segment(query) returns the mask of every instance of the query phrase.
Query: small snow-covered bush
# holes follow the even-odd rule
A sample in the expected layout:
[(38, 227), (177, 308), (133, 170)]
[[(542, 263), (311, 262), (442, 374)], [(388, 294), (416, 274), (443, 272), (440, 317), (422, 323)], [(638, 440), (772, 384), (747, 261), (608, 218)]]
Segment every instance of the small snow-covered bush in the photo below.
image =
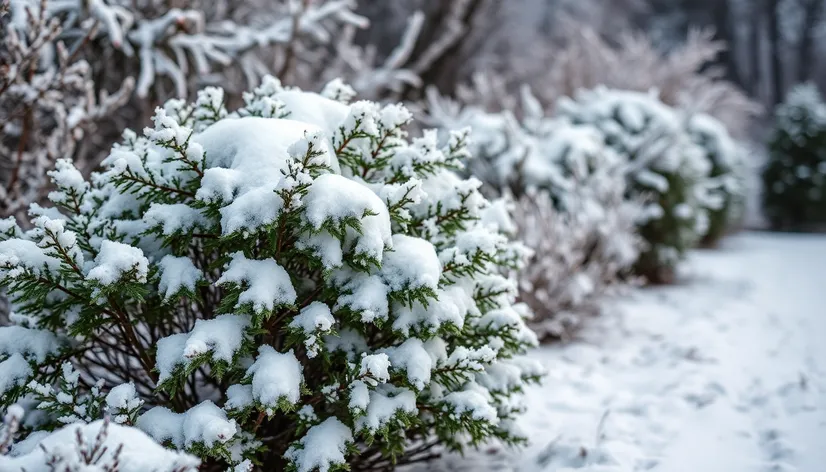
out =
[(709, 226), (701, 242), (707, 246), (713, 246), (726, 234), (737, 228), (744, 216), (749, 182), (749, 168), (745, 159), (745, 148), (731, 137), (721, 122), (707, 114), (698, 114), (688, 117), (687, 128), (692, 138), (702, 149), (711, 166), (709, 177), (710, 197), (708, 201)]
[(524, 116), (520, 121), (508, 110), (497, 113), (486, 112), (475, 106), (463, 107), (429, 91), (429, 119), (446, 126), (471, 126), (474, 158), (469, 165), (470, 172), (486, 181), (488, 191), (504, 198), (501, 204), (514, 206), (513, 231), (534, 252), (525, 269), (519, 274), (520, 296), (533, 310), (532, 326), (541, 336), (564, 337), (580, 325), (584, 315), (596, 313), (604, 296), (622, 285), (624, 276), (639, 256), (640, 242), (636, 232), (636, 220), (641, 207), (637, 200), (625, 198), (627, 161), (605, 144), (601, 132), (590, 125), (573, 125), (562, 120), (547, 118), (529, 90), (523, 89), (521, 104)]
[(10, 218), (0, 226), (0, 283), (8, 288), (14, 305), (13, 326), (0, 327), (0, 403), (6, 405), (23, 398), (39, 419), (28, 436), (69, 423), (90, 423), (108, 413), (114, 422), (138, 428), (162, 444), (201, 457), (207, 470), (256, 462), (266, 470), (322, 471), (375, 469), (425, 458), (442, 446), (454, 450), (495, 438), (512, 444), (522, 441), (511, 421), (520, 408), (514, 394), (540, 374), (536, 366), (514, 357), (537, 341), (524, 322), (528, 307), (515, 303), (517, 283), (502, 274), (518, 267), (527, 252), (500, 232), (501, 217), (479, 192), (480, 182), (455, 175), (467, 156), (467, 133), (453, 133), (441, 148), (433, 131), (408, 142), (404, 128), (412, 116), (403, 106), (350, 102), (354, 90), (335, 80), (319, 94), (284, 88), (271, 76), (246, 97), (246, 105), (233, 113), (225, 110), (221, 89), (204, 89), (193, 105), (175, 99), (159, 109), (142, 135), (127, 130), (104, 163), (105, 169), (86, 181), (67, 159), (53, 171), (52, 208), (31, 207), (33, 230), (22, 231)]
[(533, 255), (519, 277), (521, 299), (531, 307), (535, 316), (530, 325), (540, 337), (568, 338), (580, 327), (587, 316), (599, 314), (604, 297), (620, 292), (625, 286), (623, 278), (636, 261), (640, 251), (640, 240), (636, 233), (635, 217), (639, 206), (618, 195), (611, 201), (603, 201), (599, 207), (586, 198), (570, 198), (564, 211), (556, 208), (548, 192), (530, 192), (515, 201), (513, 219), (518, 236), (533, 250)]
[(465, 106), (441, 96), (432, 87), (428, 92), (428, 120), (444, 127), (469, 127), (472, 131), (472, 147), (474, 159), (468, 163), (468, 172), (489, 185), (488, 190), (498, 194), (507, 188), (518, 197), (530, 189), (550, 189), (557, 204), (576, 186), (579, 191), (585, 191), (587, 186), (583, 184), (597, 168), (603, 177), (614, 172), (616, 177), (612, 184), (625, 186), (621, 171), (616, 172), (622, 165), (622, 159), (604, 144), (600, 130), (588, 125), (572, 125), (566, 121), (547, 117), (529, 89), (523, 88), (520, 98), (521, 119), (509, 107), (499, 112), (486, 111), (477, 105)]
[(807, 83), (792, 90), (786, 101), (777, 108), (775, 126), (769, 145), (769, 160), (763, 172), (763, 201), (765, 215), (773, 228), (782, 230), (818, 228), (826, 224), (826, 107), (816, 87)]
[(628, 195), (648, 199), (640, 218), (639, 231), (648, 246), (636, 263), (636, 271), (653, 283), (666, 282), (671, 279), (675, 267), (687, 250), (693, 247), (706, 232), (708, 224), (709, 188), (708, 175), (711, 167), (701, 148), (692, 141), (681, 114), (659, 101), (656, 94), (614, 90), (601, 87), (591, 90), (581, 91), (572, 99), (560, 100), (558, 113), (575, 124), (588, 124), (600, 130), (606, 144), (630, 162)]

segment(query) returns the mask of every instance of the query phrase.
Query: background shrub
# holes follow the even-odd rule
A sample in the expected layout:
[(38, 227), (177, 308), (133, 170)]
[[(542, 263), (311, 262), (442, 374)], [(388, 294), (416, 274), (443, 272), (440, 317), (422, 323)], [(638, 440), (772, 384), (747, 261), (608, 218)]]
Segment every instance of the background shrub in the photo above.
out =
[(826, 108), (816, 87), (812, 85), (803, 85), (791, 91), (785, 103), (777, 107), (775, 126), (769, 144), (769, 159), (762, 174), (764, 186), (763, 198), (765, 214), (772, 228), (780, 230), (804, 230), (824, 227), (826, 223)]
[(711, 167), (701, 148), (692, 141), (685, 128), (684, 118), (675, 110), (660, 102), (655, 94), (597, 88), (579, 92), (574, 98), (562, 100), (559, 106), (559, 114), (574, 123), (594, 126), (602, 132), (606, 144), (628, 161), (630, 165), (628, 195), (648, 201), (639, 220), (639, 231), (647, 246), (636, 264), (636, 272), (653, 283), (667, 282), (672, 279), (675, 266), (684, 256), (687, 250), (695, 246), (707, 229), (708, 184), (707, 179)]
[(587, 316), (600, 312), (600, 301), (623, 286), (629, 271), (642, 249), (635, 225), (642, 209), (639, 200), (627, 196), (628, 161), (605, 144), (602, 133), (596, 128), (547, 117), (529, 90), (523, 89), (519, 106), (523, 115), (520, 120), (509, 110), (488, 113), (478, 106), (464, 106), (429, 92), (429, 119), (445, 127), (468, 126), (472, 129), (472, 147), (475, 158), (469, 162), (468, 170), (485, 181), (486, 191), (505, 200), (513, 209), (513, 232), (534, 252), (519, 276), (520, 299), (533, 308), (532, 328), (542, 337), (568, 338)]
[(711, 165), (709, 176), (710, 195), (708, 208), (709, 224), (701, 243), (706, 246), (715, 246), (722, 237), (739, 227), (743, 220), (748, 192), (750, 169), (746, 160), (746, 151), (743, 145), (733, 140), (722, 123), (709, 115), (696, 114), (689, 117), (687, 127), (694, 142), (700, 146)]

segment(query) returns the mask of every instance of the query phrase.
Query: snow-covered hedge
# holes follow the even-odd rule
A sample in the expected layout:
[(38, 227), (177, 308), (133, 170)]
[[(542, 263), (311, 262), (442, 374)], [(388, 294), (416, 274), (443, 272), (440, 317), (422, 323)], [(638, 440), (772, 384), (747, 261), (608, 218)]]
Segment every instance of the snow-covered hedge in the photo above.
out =
[(777, 107), (775, 127), (769, 145), (769, 159), (763, 172), (763, 197), (764, 213), (772, 227), (776, 229), (810, 229), (826, 226), (826, 107), (816, 85), (806, 84), (793, 89), (785, 102)]
[(710, 197), (708, 201), (709, 226), (701, 242), (707, 246), (713, 246), (725, 235), (738, 227), (744, 217), (749, 183), (749, 167), (746, 160), (746, 151), (743, 145), (733, 139), (723, 124), (711, 116), (704, 114), (696, 114), (688, 117), (687, 128), (692, 138), (702, 149), (711, 166), (709, 177)]
[(637, 262), (636, 271), (653, 283), (671, 280), (673, 270), (688, 249), (692, 248), (707, 231), (708, 223), (707, 209), (710, 204), (708, 175), (712, 167), (702, 150), (691, 138), (686, 129), (685, 119), (682, 114), (662, 103), (655, 94), (599, 88), (581, 91), (573, 98), (561, 99), (558, 109), (559, 114), (574, 124), (594, 126), (601, 131), (605, 143), (629, 162), (631, 167), (628, 172), (629, 195), (648, 199), (640, 220), (639, 231), (648, 246)]
[(335, 80), (319, 94), (284, 88), (272, 76), (245, 97), (247, 105), (230, 114), (224, 107), (221, 89), (204, 89), (193, 105), (174, 99), (158, 110), (143, 135), (127, 130), (106, 160), (104, 170), (85, 180), (69, 160), (61, 160), (51, 174), (56, 190), (49, 195), (54, 208), (30, 207), (33, 229), (25, 231), (9, 218), (0, 227), (0, 282), (12, 294), (15, 325), (0, 328), (0, 405), (27, 404), (33, 422), (23, 429), (29, 440), (43, 443), (53, 437), (42, 433), (69, 423), (91, 423), (107, 413), (119, 425), (135, 427), (166, 446), (198, 456), (209, 468), (235, 466), (245, 471), (252, 460), (268, 470), (365, 470), (421, 459), (443, 446), (453, 450), (494, 438), (513, 444), (521, 441), (511, 419), (520, 409), (515, 393), (540, 374), (536, 366), (514, 357), (537, 341), (525, 324), (528, 308), (515, 302), (517, 283), (502, 274), (519, 266), (527, 251), (502, 235), (508, 220), (479, 193), (480, 181), (456, 176), (468, 154), (466, 132), (453, 133), (442, 148), (432, 132), (408, 142), (404, 128), (412, 116), (403, 106), (351, 101), (354, 90)]
[(465, 106), (441, 96), (432, 89), (428, 89), (428, 120), (444, 128), (467, 127), (472, 130), (472, 147), (474, 158), (468, 164), (468, 172), (488, 184), (488, 190), (499, 194), (506, 188), (518, 196), (529, 190), (544, 189), (549, 190), (556, 204), (564, 205), (566, 194), (590, 192), (590, 198), (600, 198), (595, 194), (607, 192), (610, 186), (625, 188), (623, 172), (626, 166), (622, 156), (606, 145), (601, 130), (587, 124), (572, 124), (566, 120), (547, 116), (528, 88), (523, 88), (520, 98), (521, 118), (510, 109), (489, 113), (477, 105)]
[(474, 159), (469, 164), (469, 171), (483, 179), (489, 192), (505, 198), (514, 208), (514, 231), (533, 252), (526, 269), (519, 274), (520, 298), (534, 309), (532, 327), (542, 336), (562, 337), (581, 324), (582, 316), (596, 312), (603, 297), (620, 286), (625, 274), (635, 262), (641, 249), (635, 222), (641, 210), (638, 200), (625, 198), (627, 162), (604, 143), (602, 133), (590, 125), (573, 125), (562, 120), (547, 117), (528, 89), (523, 89), (521, 96), (522, 119), (509, 110), (491, 114), (475, 106), (462, 107), (429, 90), (429, 119), (444, 126), (471, 126)]

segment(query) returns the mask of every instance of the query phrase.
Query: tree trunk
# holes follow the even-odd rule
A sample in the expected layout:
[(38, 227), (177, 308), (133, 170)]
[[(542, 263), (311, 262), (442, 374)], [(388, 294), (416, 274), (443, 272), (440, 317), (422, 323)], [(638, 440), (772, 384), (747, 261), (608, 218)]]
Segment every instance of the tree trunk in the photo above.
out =
[(725, 45), (725, 49), (718, 54), (717, 63), (724, 67), (726, 71), (726, 78), (730, 81), (740, 86), (744, 86), (739, 71), (733, 52), (735, 48), (735, 36), (732, 29), (731, 18), (731, 10), (728, 0), (721, 0), (713, 11), (715, 31), (715, 39), (722, 41)]
[(771, 84), (770, 105), (776, 105), (782, 101), (785, 93), (783, 70), (783, 63), (780, 52), (782, 39), (780, 31), (780, 18), (778, 14), (778, 6), (779, 0), (766, 0), (766, 17), (769, 23), (768, 42), (771, 72)]
[(761, 34), (763, 27), (762, 19), (763, 17), (763, 7), (759, 4), (759, 0), (755, 0), (754, 4), (751, 9), (749, 47), (750, 49), (749, 54), (750, 56), (749, 61), (750, 69), (748, 90), (753, 97), (760, 97), (761, 93), (762, 58), (761, 49)]
[(816, 34), (815, 29), (820, 22), (823, 10), (823, 0), (807, 0), (803, 6), (803, 28), (801, 32), (801, 41), (798, 53), (798, 72), (797, 77), (800, 82), (805, 82), (813, 79), (814, 64), (815, 60), (813, 53), (815, 46)]
[[(466, 28), (465, 36), (440, 51), (425, 70), (418, 71), (424, 84), (433, 84), (440, 90), (454, 91), (459, 83), (466, 78), (462, 76), (464, 61), (468, 58), (461, 53), (481, 44), (472, 44), (471, 40), (482, 41), (484, 37), (474, 37), (468, 34), (474, 21), (478, 18), (480, 14), (496, 12), (499, 7), (504, 4), (504, 0), (468, 0), (465, 4), (462, 17), (454, 18), (454, 8), (459, 2), (444, 2), (438, 0), (431, 2), (436, 7), (427, 13), (427, 17), (424, 28), (417, 42), (417, 46), (413, 54), (413, 62), (420, 58), (423, 52), (433, 45), (439, 37), (451, 27), (450, 21), (457, 20)], [(421, 91), (407, 86), (401, 96), (408, 99), (418, 99)]]

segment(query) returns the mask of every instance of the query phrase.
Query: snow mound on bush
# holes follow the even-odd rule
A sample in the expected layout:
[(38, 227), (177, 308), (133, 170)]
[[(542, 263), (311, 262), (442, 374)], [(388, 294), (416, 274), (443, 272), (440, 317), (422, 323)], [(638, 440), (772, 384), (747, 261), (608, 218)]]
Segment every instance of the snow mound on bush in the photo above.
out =
[[(21, 471), (36, 472), (56, 469), (46, 465), (54, 459), (58, 470), (87, 470), (84, 465), (90, 463), (83, 458), (95, 444), (104, 425), (103, 419), (84, 425), (69, 425), (51, 433), (17, 444), (10, 456), (0, 456), (0, 470), (11, 472)], [(118, 472), (197, 472), (200, 463), (198, 459), (188, 454), (167, 449), (157, 443), (143, 432), (135, 428), (108, 423), (98, 455), (99, 459), (93, 463), (100, 467), (107, 464), (112, 465), (117, 456), (119, 465)], [(79, 447), (76, 441), (79, 433), (89, 450)]]

